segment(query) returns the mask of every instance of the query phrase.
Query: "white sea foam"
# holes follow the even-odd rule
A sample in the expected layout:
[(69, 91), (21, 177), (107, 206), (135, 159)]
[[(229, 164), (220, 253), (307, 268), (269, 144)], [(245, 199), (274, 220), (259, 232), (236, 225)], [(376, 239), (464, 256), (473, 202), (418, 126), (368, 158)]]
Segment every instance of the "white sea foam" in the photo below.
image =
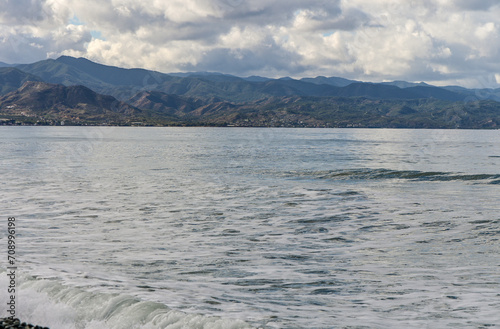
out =
[[(207, 316), (199, 314), (190, 314), (169, 309), (165, 304), (141, 300), (137, 298), (123, 294), (113, 294), (94, 292), (61, 284), (58, 280), (37, 279), (25, 275), (17, 276), (17, 288), (18, 286), (16, 316), (26, 322), (47, 326), (53, 329), (158, 329), (192, 328), (207, 329), (236, 329), (251, 328), (244, 321)], [(7, 284), (6, 275), (4, 270), (0, 274), (0, 286), (4, 291)]]

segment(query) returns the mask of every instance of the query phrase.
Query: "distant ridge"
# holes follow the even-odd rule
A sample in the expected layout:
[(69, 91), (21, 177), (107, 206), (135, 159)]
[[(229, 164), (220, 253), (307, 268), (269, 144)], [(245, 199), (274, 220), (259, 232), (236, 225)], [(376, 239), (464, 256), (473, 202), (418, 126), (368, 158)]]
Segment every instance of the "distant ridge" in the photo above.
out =
[(359, 83), (360, 81), (351, 80), (343, 78), (337, 77), (329, 77), (319, 76), (315, 78), (302, 78), (301, 81), (308, 82), (316, 84), (325, 84), (334, 86), (339, 87), (344, 87), (349, 85), (353, 83)]
[(423, 82), (415, 83), (403, 81), (393, 81), (391, 82), (383, 82), (380, 84), (395, 86), (401, 88), (405, 88), (421, 86), (432, 86), (428, 84)]
[(244, 78), (246, 81), (253, 82), (264, 82), (270, 80), (272, 79), (270, 79), (265, 77), (257, 76), (251, 76)]
[[(241, 78), (232, 75), (209, 72), (195, 72), (168, 74), (142, 69), (127, 69), (95, 63), (87, 59), (63, 56), (55, 60), (50, 59), (31, 64), (18, 65), (17, 68), (33, 75), (38, 76), (47, 82), (67, 85), (83, 85), (99, 93), (111, 95), (123, 101), (133, 97), (138, 91), (153, 91), (205, 99), (216, 97), (226, 101), (235, 102), (247, 102), (269, 97), (297, 95), (304, 96), (330, 97), (334, 96), (351, 97), (365, 97), (377, 99), (407, 99), (426, 98), (430, 97), (445, 100), (458, 100), (467, 98), (467, 94), (462, 91), (458, 93), (454, 91), (428, 85), (399, 82), (389, 83), (367, 83), (336, 77), (327, 77), (305, 78), (298, 80), (287, 77), (278, 79), (270, 79), (262, 77)], [(418, 87), (427, 87), (436, 89), (413, 89)]]
[(152, 81), (147, 81), (153, 78), (164, 78), (169, 76), (167, 75), (139, 68), (127, 69), (111, 66), (96, 63), (84, 58), (75, 58), (67, 56), (61, 56), (55, 61), (68, 65), (86, 73), (96, 79), (109, 84), (119, 86), (136, 85), (140, 85), (152, 83)]
[(56, 59), (49, 59), (33, 63), (0, 68), (0, 122), (45, 122), (49, 124), (62, 120), (76, 124), (97, 124), (186, 125), (316, 127), (474, 128), (498, 128), (500, 124), (500, 89), (469, 89), (458, 87), (437, 87), (422, 83), (399, 81), (379, 83), (363, 82), (337, 77), (324, 77), (296, 79), (288, 77), (276, 79), (255, 76), (245, 78), (214, 72), (194, 72), (167, 74), (138, 68), (129, 69), (95, 63), (87, 59), (63, 56)]

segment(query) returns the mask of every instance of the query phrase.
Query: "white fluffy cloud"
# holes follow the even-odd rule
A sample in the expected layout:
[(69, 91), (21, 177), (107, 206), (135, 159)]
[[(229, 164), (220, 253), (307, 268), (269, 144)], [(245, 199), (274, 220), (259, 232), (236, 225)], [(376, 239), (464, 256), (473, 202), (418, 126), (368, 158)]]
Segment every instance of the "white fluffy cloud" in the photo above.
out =
[(500, 40), (500, 3), (496, 0), (309, 0), (149, 0), (3, 0), (0, 4), (0, 62), (31, 62), (61, 55), (82, 56), (105, 64), (153, 69), (164, 72), (183, 71), (217, 71), (244, 76), (256, 74), (266, 76), (339, 76), (368, 81), (396, 80), (421, 81), (437, 84), (459, 84), (471, 87), (498, 87)]

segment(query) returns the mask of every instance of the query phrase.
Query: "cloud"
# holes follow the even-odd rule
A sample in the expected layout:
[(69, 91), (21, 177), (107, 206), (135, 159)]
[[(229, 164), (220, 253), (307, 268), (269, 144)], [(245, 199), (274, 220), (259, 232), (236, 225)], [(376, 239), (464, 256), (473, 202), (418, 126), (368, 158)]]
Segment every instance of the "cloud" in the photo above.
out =
[(443, 84), (453, 83), (481, 87), (496, 87), (500, 68), (498, 61), (500, 45), (500, 6), (496, 0), (423, 0), (419, 1), (383, 0), (309, 0), (169, 0), (5, 0), (0, 3), (0, 62), (31, 62), (61, 55), (82, 56), (102, 63), (127, 67), (141, 67), (166, 72), (189, 70), (219, 71), (238, 75), (289, 76), (297, 77), (323, 75), (374, 81), (398, 79)]
[(459, 9), (462, 10), (484, 11), (488, 11), (491, 7), (500, 5), (498, 4), (500, 3), (496, 0), (483, 0), (479, 1), (463, 0), (456, 0), (451, 2)]
[(8, 0), (0, 2), (0, 21), (4, 24), (12, 24), (16, 25), (21, 24), (27, 24), (40, 22), (47, 18), (45, 7), (43, 2), (38, 1), (24, 0), (15, 1)]
[(77, 26), (70, 22), (71, 12), (67, 6), (57, 0), (5, 0), (0, 3), (0, 55), (4, 61), (12, 63), (29, 62), (45, 59), (52, 54), (56, 55), (67, 49), (85, 51), (85, 44), (91, 40), (90, 33), (82, 26)]

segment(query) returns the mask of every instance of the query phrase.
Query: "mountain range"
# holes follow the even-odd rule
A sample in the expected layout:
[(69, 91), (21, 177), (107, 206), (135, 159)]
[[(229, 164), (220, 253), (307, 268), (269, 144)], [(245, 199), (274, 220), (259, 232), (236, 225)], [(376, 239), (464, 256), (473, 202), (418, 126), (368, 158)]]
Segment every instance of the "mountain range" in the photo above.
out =
[(67, 124), (167, 125), (268, 126), (345, 127), (407, 127), (430, 128), (497, 128), (500, 124), (500, 89), (468, 89), (456, 86), (438, 87), (426, 84), (401, 81), (374, 83), (356, 81), (338, 77), (322, 77), (297, 79), (287, 78), (274, 79), (255, 76), (245, 78), (213, 72), (162, 73), (143, 69), (129, 69), (99, 64), (86, 59), (63, 56), (56, 59), (49, 59), (30, 64), (11, 65), (0, 62), (0, 118), (4, 123), (53, 124), (63, 121)]

